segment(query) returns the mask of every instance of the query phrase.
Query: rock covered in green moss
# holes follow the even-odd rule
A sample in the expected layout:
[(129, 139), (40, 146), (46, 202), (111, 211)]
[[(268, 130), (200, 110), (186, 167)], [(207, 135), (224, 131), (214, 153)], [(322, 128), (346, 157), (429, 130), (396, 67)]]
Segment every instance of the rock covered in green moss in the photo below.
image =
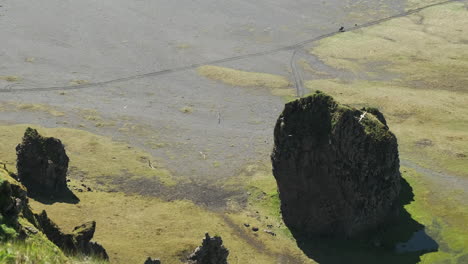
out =
[(281, 203), (281, 209), (284, 221), (291, 228), (304, 234), (346, 237), (352, 237), (374, 229), (394, 218), (398, 210), (397, 200), (400, 190), (399, 156), (396, 137), (389, 131), (384, 117), (376, 108), (359, 110), (337, 103), (331, 96), (318, 92), (310, 96), (288, 103), (278, 120), (274, 132), (275, 144), (272, 156), (273, 173), (277, 182)]
[(63, 191), (67, 188), (66, 181), (66, 176), (68, 168), (69, 159), (67, 155), (64, 147), (60, 140), (52, 137), (43, 137), (38, 133), (36, 129), (27, 128), (24, 135), (21, 143), (16, 147), (18, 179), (27, 187), (30, 194), (40, 194), (50, 196)]
[[(2, 228), (0, 228), (0, 239), (17, 238), (23, 239), (27, 236), (28, 230), (23, 227), (18, 221), (20, 217), (22, 217), (34, 223), (35, 221), (34, 215), (29, 207), (27, 193), (25, 187), (12, 178), (7, 170), (3, 169), (0, 169), (0, 223), (2, 224)], [(4, 228), (10, 228), (11, 232), (7, 235), (4, 231)]]

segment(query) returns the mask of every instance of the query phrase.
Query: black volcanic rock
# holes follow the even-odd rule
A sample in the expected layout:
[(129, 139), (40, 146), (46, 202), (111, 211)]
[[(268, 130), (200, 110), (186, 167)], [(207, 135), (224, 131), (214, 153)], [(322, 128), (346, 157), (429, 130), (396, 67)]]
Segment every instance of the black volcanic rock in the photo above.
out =
[(91, 242), (95, 231), (96, 225), (96, 221), (90, 221), (74, 228), (72, 233), (65, 233), (48, 217), (46, 212), (42, 210), (42, 213), (36, 216), (39, 226), (50, 241), (66, 252), (73, 253), (82, 253), (86, 255), (91, 255), (96, 256), (102, 259), (109, 259), (106, 250), (99, 244), (95, 242)]
[(161, 261), (158, 259), (153, 259), (150, 257), (148, 257), (144, 263), (145, 264), (161, 264)]
[(223, 245), (222, 239), (218, 236), (210, 237), (208, 233), (206, 233), (204, 238), (202, 242), (202, 245), (195, 249), (194, 253), (191, 254), (188, 259), (188, 264), (227, 264), (227, 259), (229, 252)]
[(398, 213), (398, 200), (400, 185), (399, 161), (397, 139), (388, 129), (384, 116), (375, 108), (359, 110), (343, 105), (339, 105), (331, 96), (318, 92), (310, 96), (288, 103), (277, 121), (274, 133), (275, 144), (271, 159), (281, 201), (281, 209), (284, 221), (291, 228), (304, 234), (340, 237), (351, 237), (366, 233), (395, 218)]
[(18, 179), (28, 188), (28, 193), (33, 194), (44, 194), (48, 196), (52, 196), (57, 193), (67, 190), (66, 177), (69, 160), (63, 145), (59, 139), (48, 137), (42, 137), (35, 129), (27, 128), (23, 137), (22, 143), (16, 146)]

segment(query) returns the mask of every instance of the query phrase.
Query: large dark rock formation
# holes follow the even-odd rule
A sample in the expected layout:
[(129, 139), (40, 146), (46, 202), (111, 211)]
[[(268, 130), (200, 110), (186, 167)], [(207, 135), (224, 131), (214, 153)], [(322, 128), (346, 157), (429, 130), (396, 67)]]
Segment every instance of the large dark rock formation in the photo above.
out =
[(188, 264), (227, 264), (227, 258), (230, 252), (223, 246), (223, 242), (220, 236), (211, 237), (206, 233), (201, 246), (195, 249), (194, 253), (191, 254), (188, 259), (189, 259)]
[(333, 98), (320, 91), (311, 96), (288, 103), (277, 121), (274, 133), (275, 144), (272, 156), (273, 173), (277, 182), (281, 203), (281, 209), (284, 221), (292, 229), (307, 235), (320, 235), (342, 237), (352, 237), (365, 233), (394, 218), (398, 212), (398, 197), (400, 190), (399, 160), (396, 137), (389, 131), (384, 117), (377, 109), (373, 108), (359, 110), (336, 103)]
[(96, 222), (94, 221), (88, 222), (74, 228), (72, 233), (63, 233), (60, 229), (47, 215), (45, 211), (42, 211), (42, 213), (36, 216), (39, 224), (47, 238), (59, 247), (67, 252), (75, 254), (78, 253), (82, 253), (86, 255), (92, 255), (104, 259), (109, 259), (105, 249), (99, 244), (95, 242), (91, 242), (92, 237), (93, 238), (96, 226)]
[(17, 163), (18, 179), (27, 187), (30, 194), (40, 194), (50, 196), (61, 192), (67, 190), (66, 177), (68, 167), (69, 159), (66, 153), (63, 145), (59, 139), (48, 137), (42, 137), (35, 129), (27, 128), (23, 137), (22, 142), (16, 147), (17, 157)]

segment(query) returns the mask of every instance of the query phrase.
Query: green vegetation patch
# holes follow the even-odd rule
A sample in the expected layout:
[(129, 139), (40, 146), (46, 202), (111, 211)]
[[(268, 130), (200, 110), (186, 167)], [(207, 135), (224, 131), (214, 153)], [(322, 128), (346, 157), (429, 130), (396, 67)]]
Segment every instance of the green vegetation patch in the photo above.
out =
[(8, 242), (0, 243), (0, 263), (5, 264), (14, 264), (23, 263), (27, 264), (31, 263), (38, 264), (103, 264), (109, 262), (86, 256), (80, 255), (68, 257), (64, 255), (62, 251), (51, 242), (42, 233), (39, 233), (32, 235), (24, 241), (14, 240)]
[(460, 260), (468, 254), (468, 231), (465, 224), (468, 223), (468, 207), (466, 200), (460, 203), (460, 196), (458, 192), (463, 190), (453, 190), (450, 192), (440, 192), (440, 187), (435, 183), (430, 181), (425, 177), (414, 170), (403, 167), (405, 179), (409, 182), (413, 189), (416, 200), (405, 207), (414, 219), (424, 225), (427, 233), (439, 243), (439, 251), (423, 255), (420, 263), (449, 263), (453, 264), (464, 263)]

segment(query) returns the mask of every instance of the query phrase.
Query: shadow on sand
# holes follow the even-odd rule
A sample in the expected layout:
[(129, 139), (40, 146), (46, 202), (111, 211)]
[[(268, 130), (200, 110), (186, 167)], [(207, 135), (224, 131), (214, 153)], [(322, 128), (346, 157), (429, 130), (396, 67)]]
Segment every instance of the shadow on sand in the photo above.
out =
[(437, 251), (439, 246), (436, 241), (426, 234), (423, 225), (412, 219), (410, 214), (402, 207), (414, 200), (414, 195), (411, 187), (405, 179), (402, 179), (402, 188), (400, 196), (401, 206), (400, 214), (397, 223), (392, 226), (386, 227), (368, 236), (350, 240), (326, 238), (308, 237), (298, 232), (290, 230), (295, 238), (298, 245), (305, 254), (310, 258), (321, 264), (374, 264), (378, 263), (399, 264), (412, 264), (420, 262), (420, 256), (426, 253)]

